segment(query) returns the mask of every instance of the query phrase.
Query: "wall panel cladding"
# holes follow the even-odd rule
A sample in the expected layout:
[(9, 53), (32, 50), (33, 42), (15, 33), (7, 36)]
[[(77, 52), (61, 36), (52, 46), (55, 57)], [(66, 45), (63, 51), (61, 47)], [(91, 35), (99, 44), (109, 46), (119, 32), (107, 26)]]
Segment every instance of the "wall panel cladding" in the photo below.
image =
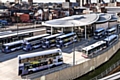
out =
[[(120, 46), (120, 42), (119, 42), (116, 44), (107, 51), (100, 55), (96, 57), (89, 60), (85, 60), (87, 61), (80, 64), (67, 68), (64, 69), (47, 75), (45, 75), (45, 80), (72, 80), (78, 77), (83, 75), (88, 72), (95, 69), (95, 67), (98, 67), (99, 66), (108, 60), (116, 53)], [(38, 79), (34, 79), (37, 80), (41, 80), (41, 78), (36, 78)]]

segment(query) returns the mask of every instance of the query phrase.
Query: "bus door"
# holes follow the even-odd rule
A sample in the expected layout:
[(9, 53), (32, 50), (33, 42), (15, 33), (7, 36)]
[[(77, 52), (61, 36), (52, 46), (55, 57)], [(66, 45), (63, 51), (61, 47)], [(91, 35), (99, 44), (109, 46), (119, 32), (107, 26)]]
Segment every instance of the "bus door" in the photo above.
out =
[(63, 47), (63, 38), (61, 41), (61, 38), (57, 38), (56, 41), (56, 47), (61, 48), (59, 47)]
[(27, 51), (32, 50), (32, 45), (26, 41), (27, 42), (24, 42), (22, 46), (23, 46), (23, 50)]
[(24, 70), (25, 72), (24, 67), (25, 66), (19, 66), (18, 75), (20, 75), (24, 74)]
[(77, 39), (77, 35), (74, 35), (74, 37), (73, 42), (77, 42), (78, 40)]
[(45, 38), (45, 39), (42, 40), (42, 48), (49, 48), (50, 47), (49, 42), (49, 40)]

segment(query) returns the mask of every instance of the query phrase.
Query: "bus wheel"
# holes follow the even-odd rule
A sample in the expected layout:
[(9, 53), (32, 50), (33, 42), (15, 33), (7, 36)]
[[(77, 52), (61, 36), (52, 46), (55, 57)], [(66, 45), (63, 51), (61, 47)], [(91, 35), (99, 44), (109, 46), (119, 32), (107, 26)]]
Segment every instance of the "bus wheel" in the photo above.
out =
[(52, 68), (55, 67), (56, 67), (55, 63), (52, 67)]
[(29, 71), (29, 74), (33, 73), (33, 71)]
[(48, 50), (50, 47), (51, 46), (47, 46)]

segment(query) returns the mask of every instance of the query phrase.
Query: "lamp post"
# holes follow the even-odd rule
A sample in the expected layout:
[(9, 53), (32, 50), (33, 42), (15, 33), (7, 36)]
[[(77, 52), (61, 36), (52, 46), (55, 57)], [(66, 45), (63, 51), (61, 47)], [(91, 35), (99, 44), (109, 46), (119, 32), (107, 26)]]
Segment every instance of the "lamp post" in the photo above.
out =
[[(73, 37), (73, 67), (75, 64), (75, 47), (74, 36)], [(72, 22), (73, 26), (74, 28), (75, 26), (74, 22), (73, 24)]]
[(74, 36), (73, 39), (73, 67), (75, 64), (75, 47)]

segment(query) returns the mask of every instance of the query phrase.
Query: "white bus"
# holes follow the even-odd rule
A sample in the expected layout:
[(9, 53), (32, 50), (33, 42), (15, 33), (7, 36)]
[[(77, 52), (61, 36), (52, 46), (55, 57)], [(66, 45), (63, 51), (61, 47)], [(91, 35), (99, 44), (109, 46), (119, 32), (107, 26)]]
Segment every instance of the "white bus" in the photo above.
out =
[(56, 37), (63, 35), (63, 33), (59, 33), (57, 34), (51, 35), (43, 38), (42, 41), (42, 48), (49, 48), (55, 46), (56, 46)]
[(94, 33), (94, 39), (99, 39), (103, 37), (104, 35), (105, 37), (105, 29), (103, 28), (99, 28), (95, 30)]
[(61, 48), (59, 47), (67, 46), (72, 43), (77, 41), (77, 37), (76, 33), (72, 32), (71, 33), (65, 34), (60, 36), (56, 38), (56, 47)]
[(117, 33), (117, 28), (115, 27), (111, 27), (113, 28), (110, 28), (106, 30), (106, 34), (107, 36)]
[(21, 40), (13, 42), (3, 44), (2, 47), (2, 52), (7, 53), (11, 52), (22, 49), (23, 41), (24, 40)]
[(23, 40), (24, 38), (33, 36), (35, 32), (36, 33), (44, 30), (46, 29), (31, 29), (27, 30), (22, 30), (11, 32), (5, 34), (1, 34), (0, 32), (0, 43), (2, 43), (2, 44), (11, 42), (19, 40)]
[(114, 35), (109, 36), (103, 40), (105, 41), (107, 46), (111, 45), (112, 44), (116, 41), (118, 40), (118, 35), (112, 34)]
[(101, 51), (107, 47), (106, 44), (106, 42), (104, 41), (99, 41), (95, 43), (90, 45), (83, 48), (82, 49), (82, 56), (86, 58), (91, 57), (95, 54)]
[(61, 49), (50, 49), (52, 50), (48, 50), (39, 52), (30, 53), (28, 54), (18, 55), (19, 69), (18, 70), (19, 72), (18, 73), (19, 75), (23, 75), (35, 72), (36, 71), (42, 70), (45, 69), (52, 67), (59, 66), (57, 65), (62, 65), (63, 63), (63, 58)]
[(27, 38), (24, 38), (24, 41), (23, 50), (27, 51), (41, 47), (42, 44), (41, 41), (42, 38), (50, 35), (51, 34), (41, 34), (43, 35), (39, 35)]

